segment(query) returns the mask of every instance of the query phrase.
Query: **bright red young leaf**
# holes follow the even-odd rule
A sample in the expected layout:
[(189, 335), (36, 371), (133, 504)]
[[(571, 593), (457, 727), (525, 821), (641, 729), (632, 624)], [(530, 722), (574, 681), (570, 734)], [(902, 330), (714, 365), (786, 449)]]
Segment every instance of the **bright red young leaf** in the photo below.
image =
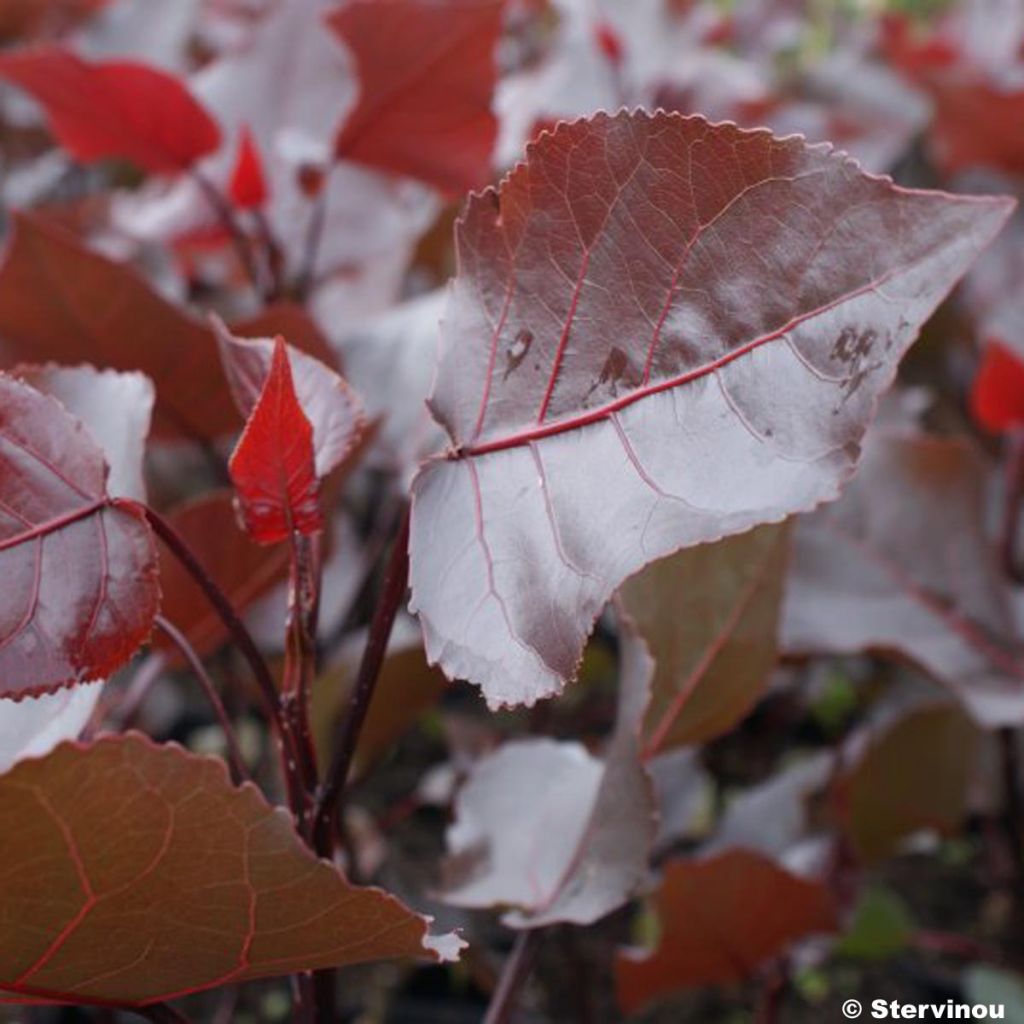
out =
[(294, 388), (287, 349), (283, 339), (277, 337), (270, 370), (229, 463), (229, 470), (235, 489), (241, 516), (250, 535), (260, 544), (274, 544), (297, 533), (309, 535), (321, 532), (324, 525), (319, 503), (319, 483), (314, 460), (313, 429), (305, 415)]
[(4, 909), (4, 927), (0, 936), (0, 993), (55, 1002), (142, 1004), (224, 984), (314, 969), (397, 957), (456, 958), (461, 942), (453, 935), (431, 937), (426, 920), (380, 889), (352, 887), (334, 866), (314, 858), (295, 833), (287, 812), (269, 806), (254, 786), (233, 787), (221, 761), (192, 755), (175, 746), (159, 746), (139, 734), (106, 737), (88, 746), (64, 744), (44, 759), (23, 761), (0, 779), (0, 904)]
[(965, 442), (879, 427), (869, 438), (860, 470), (838, 503), (800, 520), (793, 531), (793, 567), (787, 584), (783, 615), (783, 647), (791, 654), (853, 654), (867, 651), (894, 654), (910, 661), (950, 689), (979, 723), (991, 727), (1024, 723), (1024, 661), (1014, 649), (1014, 619), (1008, 591), (986, 528), (986, 472), (976, 452)]
[(444, 325), (432, 410), (451, 436), (452, 450), (424, 467), (414, 485), (411, 545), (413, 605), (423, 623), (428, 653), (451, 676), (479, 683), (491, 705), (527, 703), (556, 692), (574, 676), (586, 635), (604, 604), (624, 579), (658, 557), (832, 500), (856, 463), (861, 437), (902, 356), (923, 322), (1009, 215), (1012, 200), (909, 191), (862, 173), (850, 160), (828, 148), (677, 115), (622, 113), (564, 125), (539, 140), (500, 188), (472, 197), (457, 230), (459, 267)]
[[(312, 425), (316, 473), (321, 479), (356, 452), (366, 426), (361, 401), (342, 377), (319, 359), (286, 345), (290, 370), (299, 406)], [(247, 419), (251, 417), (266, 383), (276, 349), (272, 338), (238, 338), (215, 319), (215, 326), (221, 360), (231, 394), (239, 411)], [(255, 321), (242, 329), (255, 333), (260, 325)], [(272, 324), (282, 323), (282, 334), (287, 330), (288, 324), (279, 317)]]
[(269, 193), (259, 150), (248, 126), (243, 126), (240, 133), (237, 153), (228, 188), (230, 197), (236, 206), (242, 209), (255, 209), (261, 207), (267, 200)]
[(812, 934), (833, 932), (838, 924), (832, 898), (823, 883), (802, 879), (775, 865), (770, 859), (750, 851), (731, 851), (703, 860), (671, 862), (655, 900), (662, 929), (658, 951), (646, 958), (631, 951), (620, 955), (616, 964), (616, 980), (620, 1005), (627, 1015), (656, 999), (684, 988), (744, 980), (766, 961), (785, 950), (793, 942)]
[(118, 61), (92, 63), (56, 46), (0, 54), (0, 76), (31, 93), (46, 109), (55, 137), (77, 159), (86, 163), (113, 157), (127, 159), (153, 173), (179, 173), (219, 147), (221, 134), (216, 123), (181, 82), (168, 73), (138, 62)]
[(159, 601), (154, 540), (139, 511), (109, 505), (104, 455), (79, 421), (70, 416), (57, 401), (6, 375), (0, 375), (0, 576), (5, 582), (0, 608), (0, 697), (19, 697), (50, 692), (64, 686), (105, 677), (121, 667), (148, 636)]
[[(167, 518), (197, 556), (208, 573), (230, 600), (236, 611), (243, 612), (287, 575), (288, 551), (279, 547), (264, 547), (254, 543), (238, 524), (230, 490), (220, 490), (190, 501), (171, 512)], [(224, 624), (192, 577), (172, 555), (160, 550), (160, 575), (162, 594), (162, 614), (182, 631), (199, 654), (205, 656), (216, 650), (227, 636)], [(177, 657), (177, 649), (161, 632), (155, 638), (156, 644)]]
[(328, 23), (352, 51), (356, 62), (360, 87), (358, 103), (344, 123), (336, 144), (337, 156), (419, 179), (446, 192), (457, 194), (483, 185), (491, 178), (491, 156), (497, 133), (497, 121), (490, 107), (496, 79), (495, 52), (502, 18), (502, 0), (354, 0), (328, 16)]
[(971, 410), (978, 423), (986, 429), (996, 434), (1024, 426), (1024, 362), (1010, 349), (998, 342), (990, 342), (985, 348), (981, 365), (974, 380), (971, 393)]

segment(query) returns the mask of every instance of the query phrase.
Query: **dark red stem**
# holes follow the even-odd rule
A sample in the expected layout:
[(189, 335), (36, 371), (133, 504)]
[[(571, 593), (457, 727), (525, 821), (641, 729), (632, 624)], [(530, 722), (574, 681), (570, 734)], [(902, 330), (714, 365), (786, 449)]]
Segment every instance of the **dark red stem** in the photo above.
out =
[(249, 665), (255, 678), (271, 724), (277, 735), (284, 779), (288, 790), (289, 804), (297, 818), (302, 814), (306, 799), (298, 774), (298, 761), (294, 737), (282, 712), (276, 686), (265, 661), (248, 631), (231, 602), (209, 575), (187, 543), (168, 521), (153, 509), (139, 503), (120, 498), (115, 504), (129, 507), (142, 513), (151, 527), (167, 548), (198, 584), (219, 616)]
[(169, 637), (189, 664), (214, 712), (224, 736), (228, 753), (228, 759), (235, 783), (239, 783), (252, 780), (244, 760), (233, 725), (220, 697), (201, 660), (185, 635), (175, 626), (161, 615), (157, 615), (154, 621), (156, 626)]
[(341, 727), (328, 772), (318, 798), (313, 832), (315, 849), (321, 856), (330, 857), (333, 852), (335, 831), (334, 824), (361, 732), (386, 653), (394, 622), (407, 590), (409, 567), (408, 549), (410, 512), (407, 507), (392, 549), (356, 679), (350, 695), (348, 710)]
[(482, 1024), (507, 1024), (517, 1005), (523, 987), (531, 972), (539, 941), (540, 930), (526, 930), (520, 932), (506, 961)]

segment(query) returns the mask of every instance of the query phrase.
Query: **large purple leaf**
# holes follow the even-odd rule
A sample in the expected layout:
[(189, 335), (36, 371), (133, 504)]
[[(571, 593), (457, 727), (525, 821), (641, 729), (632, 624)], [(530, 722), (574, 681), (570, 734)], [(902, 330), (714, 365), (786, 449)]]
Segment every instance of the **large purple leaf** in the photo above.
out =
[(542, 136), (500, 188), (472, 197), (458, 228), (459, 268), (445, 322), (432, 408), (453, 442), (449, 454), (426, 465), (415, 482), (411, 545), (413, 604), (423, 623), (428, 653), (450, 675), (479, 683), (491, 705), (527, 703), (556, 692), (575, 674), (586, 635), (604, 603), (624, 579), (655, 558), (832, 500), (857, 461), (860, 437), (919, 327), (1004, 222), (1012, 201), (904, 190), (861, 172), (855, 163), (830, 148), (679, 116), (620, 113), (577, 122)]

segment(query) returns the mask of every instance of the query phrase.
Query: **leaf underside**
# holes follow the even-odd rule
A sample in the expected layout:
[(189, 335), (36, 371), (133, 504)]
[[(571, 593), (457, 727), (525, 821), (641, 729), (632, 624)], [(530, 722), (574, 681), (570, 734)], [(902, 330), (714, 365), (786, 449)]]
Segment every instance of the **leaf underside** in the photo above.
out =
[(604, 604), (623, 580), (656, 558), (833, 500), (855, 465), (863, 432), (919, 327), (1009, 215), (1011, 201), (908, 191), (862, 173), (854, 162), (828, 148), (681, 116), (622, 113), (560, 126), (528, 149), (528, 158), (495, 190), (472, 197), (457, 229), (458, 269), (444, 325), (432, 411), (451, 436), (452, 452), (424, 466), (414, 484), (411, 547), (412, 604), (422, 620), (429, 657), (451, 676), (479, 683), (491, 705), (528, 703), (557, 692), (575, 674), (586, 636)]

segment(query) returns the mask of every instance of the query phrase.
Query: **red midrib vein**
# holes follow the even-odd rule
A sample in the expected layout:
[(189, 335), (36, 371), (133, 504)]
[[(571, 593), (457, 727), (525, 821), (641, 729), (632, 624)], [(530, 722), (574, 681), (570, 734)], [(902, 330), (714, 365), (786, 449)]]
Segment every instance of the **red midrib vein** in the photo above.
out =
[(880, 287), (899, 273), (899, 268), (894, 268), (879, 278), (840, 296), (828, 303), (800, 315), (773, 331), (735, 348), (717, 359), (672, 377), (644, 385), (609, 403), (564, 419), (548, 423), (540, 422), (551, 395), (575, 306), (575, 300), (556, 355), (556, 365), (549, 382), (537, 424), (506, 436), (456, 449), (449, 457), (453, 459), (462, 459), (527, 445), (531, 442), (598, 423), (627, 407), (649, 396), (678, 387), (707, 376), (766, 343), (776, 340), (807, 321), (824, 314), (843, 304)]
[(0, 551), (15, 547), (37, 538), (57, 531), (79, 520), (90, 517), (100, 511), (109, 504), (109, 498), (103, 497), (32, 527), (22, 532), (6, 538), (0, 539)]

